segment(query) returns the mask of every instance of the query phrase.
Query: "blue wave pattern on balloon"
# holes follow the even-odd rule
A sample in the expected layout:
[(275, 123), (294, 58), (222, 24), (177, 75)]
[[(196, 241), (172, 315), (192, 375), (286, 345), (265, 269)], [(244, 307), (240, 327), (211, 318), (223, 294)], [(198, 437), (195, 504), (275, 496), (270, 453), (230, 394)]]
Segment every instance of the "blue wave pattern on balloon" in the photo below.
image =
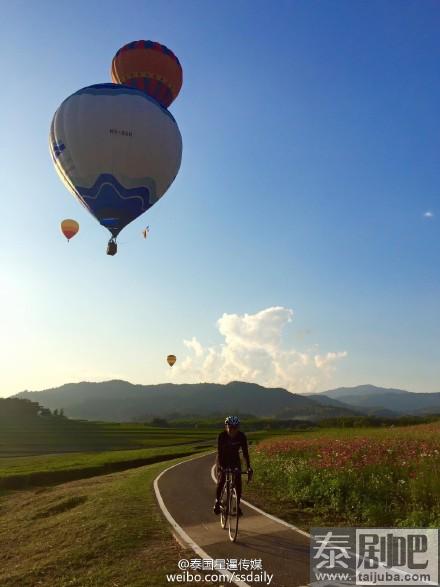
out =
[(150, 191), (146, 186), (141, 186), (134, 188), (126, 188), (111, 174), (106, 173), (100, 175), (92, 187), (88, 188), (79, 186), (75, 186), (78, 195), (92, 215), (115, 236), (129, 223), (151, 207), (150, 200)]
[(104, 95), (124, 95), (137, 96), (155, 105), (174, 122), (177, 123), (169, 110), (152, 97), (148, 95), (143, 91), (126, 85), (109, 83), (104, 83), (100, 84), (96, 84), (82, 88), (73, 94), (68, 98), (65, 101), (69, 100), (72, 96), (84, 94), (101, 96)]

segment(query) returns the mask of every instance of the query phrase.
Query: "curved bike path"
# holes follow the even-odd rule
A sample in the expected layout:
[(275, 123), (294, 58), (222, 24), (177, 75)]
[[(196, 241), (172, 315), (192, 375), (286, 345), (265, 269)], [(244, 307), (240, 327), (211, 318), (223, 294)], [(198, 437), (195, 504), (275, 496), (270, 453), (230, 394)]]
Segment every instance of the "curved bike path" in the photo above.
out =
[[(262, 559), (263, 570), (274, 577), (270, 583), (271, 587), (295, 587), (309, 585), (309, 539), (307, 534), (288, 526), (242, 502), (243, 516), (240, 520), (239, 533), (236, 543), (230, 543), (227, 531), (220, 528), (219, 517), (213, 514), (212, 509), (215, 496), (215, 486), (210, 473), (215, 459), (213, 453), (202, 457), (184, 461), (166, 470), (156, 479), (155, 488), (159, 503), (167, 518), (183, 539), (196, 553), (195, 558), (204, 558), (205, 554), (214, 559)], [(235, 583), (242, 586), (270, 584), (255, 580)], [(243, 499), (246, 499), (246, 482), (243, 482)], [(237, 571), (246, 574), (250, 571)]]

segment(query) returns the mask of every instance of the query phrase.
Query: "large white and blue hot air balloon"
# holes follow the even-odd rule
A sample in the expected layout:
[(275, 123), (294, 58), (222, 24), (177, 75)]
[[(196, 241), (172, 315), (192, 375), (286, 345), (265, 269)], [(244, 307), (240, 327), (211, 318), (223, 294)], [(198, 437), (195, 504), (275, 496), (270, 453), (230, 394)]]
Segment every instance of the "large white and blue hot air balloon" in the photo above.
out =
[(67, 188), (112, 235), (108, 251), (110, 255), (116, 252), (115, 240), (120, 231), (133, 220), (145, 212), (163, 196), (177, 175), (182, 158), (182, 140), (176, 121), (168, 110), (158, 101), (143, 91), (132, 86), (116, 84), (99, 84), (84, 88), (74, 93), (63, 102), (55, 113), (50, 130), (50, 150), (56, 169)]

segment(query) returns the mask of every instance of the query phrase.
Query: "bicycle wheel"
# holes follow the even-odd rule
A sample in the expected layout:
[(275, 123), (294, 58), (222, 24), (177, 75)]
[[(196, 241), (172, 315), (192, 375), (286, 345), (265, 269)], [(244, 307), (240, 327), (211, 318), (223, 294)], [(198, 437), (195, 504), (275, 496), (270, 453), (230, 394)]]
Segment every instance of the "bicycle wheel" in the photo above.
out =
[(220, 519), (221, 526), (224, 530), (227, 524), (228, 516), (229, 501), (228, 494), (228, 483), (225, 484), (222, 490), (220, 501)]
[(238, 502), (237, 493), (235, 487), (233, 487), (230, 493), (229, 498), (228, 527), (229, 533), (229, 537), (232, 542), (235, 542), (237, 537), (238, 531), (238, 524), (239, 520), (238, 509)]

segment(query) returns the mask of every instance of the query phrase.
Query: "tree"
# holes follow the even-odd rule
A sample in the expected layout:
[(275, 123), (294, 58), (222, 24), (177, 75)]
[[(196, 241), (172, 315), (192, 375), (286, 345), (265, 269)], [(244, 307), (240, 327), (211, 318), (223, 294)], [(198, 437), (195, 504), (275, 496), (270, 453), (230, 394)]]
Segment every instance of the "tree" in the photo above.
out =
[(151, 425), (153, 426), (162, 427), (168, 427), (169, 425), (168, 421), (165, 419), (156, 417), (151, 421)]
[(10, 422), (27, 420), (35, 420), (38, 416), (41, 409), (40, 405), (27, 399), (11, 398), (2, 398), (0, 401), (0, 420), (3, 421)]

